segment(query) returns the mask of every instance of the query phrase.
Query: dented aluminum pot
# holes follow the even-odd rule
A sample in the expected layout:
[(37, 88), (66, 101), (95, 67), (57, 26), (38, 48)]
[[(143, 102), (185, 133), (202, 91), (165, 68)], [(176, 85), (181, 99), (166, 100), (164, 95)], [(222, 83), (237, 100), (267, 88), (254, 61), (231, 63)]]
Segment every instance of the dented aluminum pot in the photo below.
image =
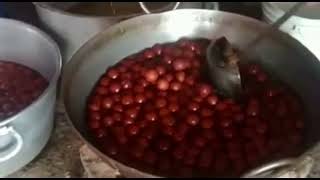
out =
[(80, 49), (76, 53), (65, 67), (62, 80), (63, 90), (63, 99), (67, 115), (77, 133), (86, 143), (92, 150), (100, 156), (102, 160), (109, 163), (118, 170), (125, 177), (158, 177), (151, 174), (129, 167), (125, 164), (121, 163), (102, 153), (94, 144), (86, 127), (85, 112), (86, 101), (89, 94), (96, 81), (105, 70), (116, 63), (122, 58), (158, 43), (170, 42), (175, 41), (182, 37), (214, 39), (223, 36), (227, 37), (229, 41), (241, 50), (257, 36), (263, 32), (269, 32), (270, 36), (262, 38), (252, 50), (249, 60), (256, 62), (262, 65), (267, 71), (272, 73), (291, 87), (301, 98), (305, 109), (306, 117), (306, 127), (304, 137), (303, 152), (296, 157), (288, 157), (288, 159), (281, 159), (274, 161), (252, 170), (243, 175), (243, 177), (256, 177), (266, 173), (268, 177), (276, 175), (275, 169), (279, 168), (287, 172), (291, 171), (297, 167), (305, 170), (301, 176), (308, 174), (312, 166), (313, 162), (312, 158), (306, 155), (319, 143), (320, 135), (319, 129), (320, 125), (320, 112), (318, 109), (320, 101), (320, 63), (315, 56), (296, 40), (291, 37), (287, 34), (272, 28), (266, 24), (251, 18), (235, 14), (224, 12), (208, 10), (177, 10), (165, 13), (145, 15), (127, 20), (109, 28), (97, 35), (89, 41)]

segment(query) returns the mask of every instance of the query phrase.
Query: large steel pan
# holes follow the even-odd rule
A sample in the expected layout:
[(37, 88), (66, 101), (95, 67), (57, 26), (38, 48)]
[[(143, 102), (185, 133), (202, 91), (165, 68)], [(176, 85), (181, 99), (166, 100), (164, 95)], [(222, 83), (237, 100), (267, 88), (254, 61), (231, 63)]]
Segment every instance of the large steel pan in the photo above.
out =
[[(304, 153), (299, 157), (303, 157), (308, 152), (316, 145), (320, 137), (320, 112), (318, 108), (320, 104), (320, 62), (302, 45), (288, 35), (277, 30), (272, 29), (266, 24), (250, 18), (234, 14), (224, 12), (205, 10), (178, 10), (159, 14), (145, 15), (122, 22), (105, 30), (86, 43), (72, 58), (70, 62), (65, 66), (63, 77), (63, 93), (64, 103), (68, 117), (73, 125), (75, 130), (79, 135), (104, 161), (108, 162), (118, 169), (123, 176), (128, 177), (157, 177), (150, 174), (136, 170), (116, 161), (100, 152), (95, 146), (87, 131), (85, 120), (85, 113), (86, 99), (95, 83), (108, 66), (115, 64), (118, 60), (154, 44), (173, 41), (185, 36), (189, 37), (216, 38), (221, 36), (225, 36), (235, 45), (241, 49), (261, 32), (270, 31), (269, 35), (257, 43), (256, 47), (252, 49), (250, 56), (253, 61), (257, 61), (261, 64), (269, 71), (289, 85), (300, 95), (303, 101), (307, 117), (304, 146)], [(256, 173), (282, 166), (292, 165), (298, 157), (293, 157), (292, 158), (274, 162), (254, 171), (252, 175)]]

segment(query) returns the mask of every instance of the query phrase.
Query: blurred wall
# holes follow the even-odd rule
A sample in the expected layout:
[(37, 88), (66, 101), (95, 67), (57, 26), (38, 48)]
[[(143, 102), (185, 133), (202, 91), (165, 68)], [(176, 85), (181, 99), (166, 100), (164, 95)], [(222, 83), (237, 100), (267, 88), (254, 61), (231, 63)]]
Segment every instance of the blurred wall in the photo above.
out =
[(32, 3), (33, 2), (3, 2), (4, 5), (7, 13), (9, 17), (15, 19), (27, 22), (34, 25), (39, 25), (37, 15), (35, 11), (35, 9)]

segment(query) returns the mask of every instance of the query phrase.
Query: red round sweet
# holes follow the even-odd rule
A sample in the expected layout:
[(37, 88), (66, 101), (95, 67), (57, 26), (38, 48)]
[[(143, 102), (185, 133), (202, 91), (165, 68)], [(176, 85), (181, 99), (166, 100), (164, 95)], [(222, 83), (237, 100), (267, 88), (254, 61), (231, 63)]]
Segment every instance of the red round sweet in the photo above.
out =
[(122, 104), (125, 105), (130, 105), (134, 102), (134, 98), (130, 95), (124, 95), (121, 100)]
[(166, 55), (163, 57), (163, 61), (167, 64), (172, 64), (173, 60), (173, 58), (169, 56)]
[(157, 142), (158, 150), (162, 152), (167, 151), (169, 150), (170, 146), (170, 142), (164, 139), (162, 139)]
[(173, 113), (178, 111), (179, 109), (179, 105), (175, 102), (173, 102), (169, 104), (168, 107), (169, 111), (171, 111)]
[(201, 123), (201, 127), (205, 129), (209, 129), (213, 127), (214, 123), (212, 119), (206, 118), (208, 119), (205, 119), (201, 120), (200, 125)]
[(155, 164), (155, 161), (156, 163), (158, 157), (156, 153), (152, 151), (147, 151), (144, 156), (144, 160), (146, 163), (151, 165)]
[(135, 108), (131, 108), (129, 109), (125, 112), (127, 116), (133, 119), (135, 119), (138, 115), (139, 111)]
[(112, 108), (115, 112), (120, 112), (120, 113), (124, 111), (124, 109), (122, 105), (120, 104), (114, 104)]
[(185, 148), (183, 147), (178, 147), (174, 149), (173, 153), (173, 157), (178, 160), (182, 160), (184, 158)]
[(111, 80), (109, 77), (102, 77), (100, 81), (100, 85), (101, 85), (106, 87), (110, 84)]
[(163, 117), (169, 115), (170, 113), (170, 111), (166, 108), (161, 108), (159, 111), (159, 116)]
[(110, 69), (107, 73), (108, 77), (112, 79), (117, 79), (119, 75), (119, 72), (114, 68), (115, 69)]
[(181, 90), (182, 86), (182, 84), (180, 82), (174, 81), (172, 83), (171, 81), (170, 88), (170, 89), (174, 91), (178, 91)]
[(100, 86), (96, 88), (96, 91), (98, 95), (104, 95), (108, 94), (108, 89), (102, 86)]
[(124, 80), (120, 83), (122, 84), (122, 88), (124, 89), (128, 89), (132, 88), (132, 82), (128, 80)]
[(144, 75), (146, 80), (149, 82), (153, 83), (156, 82), (159, 76), (158, 72), (157, 71), (157, 70), (152, 69), (147, 71), (146, 71)]
[(119, 93), (121, 89), (121, 85), (119, 83), (113, 82), (115, 83), (111, 83), (109, 87), (110, 89), (109, 88), (110, 92), (115, 93)]
[(156, 68), (157, 73), (158, 71), (159, 76), (161, 76), (165, 74), (166, 72), (166, 68), (164, 66), (160, 65), (159, 64)]
[(194, 126), (196, 126), (199, 122), (200, 121), (199, 117), (195, 114), (190, 114), (186, 117), (186, 121), (189, 125)]
[(173, 66), (176, 71), (181, 71), (185, 70), (187, 66), (186, 65), (185, 59), (175, 59), (173, 62)]
[(175, 123), (175, 119), (171, 116), (164, 116), (162, 119), (162, 123), (166, 126), (173, 126)]
[(207, 100), (208, 104), (213, 106), (217, 104), (218, 100), (218, 97), (214, 95), (207, 97)]
[(157, 108), (162, 108), (166, 106), (167, 104), (167, 102), (165, 98), (160, 98), (156, 99), (156, 102), (155, 103)]
[(198, 111), (200, 107), (201, 106), (197, 103), (193, 102), (191, 102), (188, 107), (189, 110), (192, 111)]
[(114, 120), (112, 117), (108, 116), (107, 116), (103, 118), (104, 125), (107, 127), (109, 127), (113, 125), (115, 121)]
[(202, 98), (206, 98), (212, 91), (212, 90), (211, 86), (210, 86), (206, 84), (201, 84), (198, 89), (199, 93), (199, 94)]
[(130, 136), (133, 136), (138, 134), (139, 132), (139, 127), (135, 125), (130, 125), (127, 127), (127, 131)]
[(103, 108), (107, 109), (111, 109), (113, 104), (113, 99), (108, 97), (107, 97), (102, 100), (102, 104)]
[(92, 100), (92, 102), (88, 104), (88, 109), (92, 111), (99, 111), (100, 110), (100, 106), (101, 102), (100, 98), (94, 98), (96, 99)]
[(208, 108), (205, 107), (201, 109), (200, 112), (201, 116), (205, 118), (207, 117), (211, 117), (214, 113), (213, 110), (212, 110)]
[(106, 138), (107, 135), (104, 129), (97, 129), (95, 132), (95, 137), (99, 139), (101, 139)]
[(150, 59), (154, 58), (156, 54), (155, 53), (152, 49), (146, 49), (144, 52), (143, 56), (145, 57), (143, 58)]
[(122, 121), (123, 121), (123, 124), (126, 125), (132, 125), (134, 123), (134, 119), (131, 118), (127, 116), (125, 116)]
[(152, 122), (157, 120), (157, 116), (156, 112), (148, 112), (147, 114), (146, 112), (145, 118), (146, 120), (151, 121), (152, 121)]
[(135, 102), (139, 104), (141, 104), (145, 102), (146, 98), (144, 94), (140, 93), (136, 94), (135, 98)]
[(157, 83), (157, 88), (160, 90), (164, 91), (168, 90), (170, 85), (168, 81), (169, 80), (163, 79), (159, 79)]
[(182, 71), (180, 71), (176, 73), (176, 78), (180, 83), (181, 81), (181, 83), (185, 81), (186, 75), (186, 73)]

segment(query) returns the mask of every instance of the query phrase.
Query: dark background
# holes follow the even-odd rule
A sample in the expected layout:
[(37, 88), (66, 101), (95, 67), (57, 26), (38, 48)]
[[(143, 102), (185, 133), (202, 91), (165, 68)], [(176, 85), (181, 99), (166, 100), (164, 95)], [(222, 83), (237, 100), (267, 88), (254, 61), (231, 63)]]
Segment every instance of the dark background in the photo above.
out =
[(24, 21), (30, 23), (34, 25), (39, 25), (38, 22), (37, 15), (35, 11), (35, 9), (32, 3), (33, 2), (3, 2), (5, 8), (6, 16), (9, 16), (7, 17), (12, 18)]
[[(12, 18), (24, 21), (32, 24), (38, 26), (39, 24), (37, 20), (37, 15), (33, 6), (32, 2), (3, 2), (5, 7), (6, 12), (9, 17)], [(259, 19), (260, 19), (262, 14), (261, 11), (261, 2), (219, 2), (220, 6), (220, 10), (232, 12), (241, 14), (253, 17)]]

